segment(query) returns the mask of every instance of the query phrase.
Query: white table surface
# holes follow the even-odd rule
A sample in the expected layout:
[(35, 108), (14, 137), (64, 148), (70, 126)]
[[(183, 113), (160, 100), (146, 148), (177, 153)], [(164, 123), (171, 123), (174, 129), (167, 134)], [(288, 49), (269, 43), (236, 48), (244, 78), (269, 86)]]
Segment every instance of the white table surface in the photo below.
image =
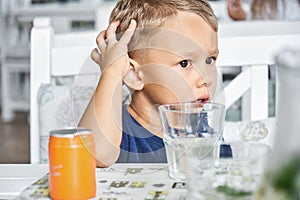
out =
[[(97, 194), (96, 199), (102, 198), (106, 199), (110, 198), (125, 199), (151, 199), (157, 197), (157, 195), (167, 200), (184, 199), (186, 194), (185, 186), (185, 182), (173, 180), (168, 175), (167, 164), (116, 164), (108, 168), (97, 168), (96, 172), (97, 188)], [(2, 164), (0, 167), (0, 199), (12, 199), (18, 197), (15, 199), (31, 199), (31, 195), (35, 195), (35, 191), (41, 191), (40, 187), (44, 192), (48, 193), (48, 181), (48, 165), (44, 164)], [(35, 199), (51, 199), (47, 196), (34, 196)], [(39, 184), (32, 184), (39, 180)]]
[(48, 165), (44, 164), (38, 164), (40, 165), (34, 164), (0, 164), (0, 199), (11, 199), (18, 195), (19, 194), (27, 187), (43, 176), (48, 172)]

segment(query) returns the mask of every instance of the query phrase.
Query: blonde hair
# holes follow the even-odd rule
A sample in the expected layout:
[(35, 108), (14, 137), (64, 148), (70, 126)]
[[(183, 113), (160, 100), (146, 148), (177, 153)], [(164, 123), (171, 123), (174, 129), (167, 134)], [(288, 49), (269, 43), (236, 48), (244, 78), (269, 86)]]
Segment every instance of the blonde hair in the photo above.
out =
[[(200, 16), (203, 20), (207, 22), (216, 33), (218, 29), (217, 21), (216, 17), (208, 1), (206, 0), (119, 0), (117, 3), (110, 16), (110, 22), (118, 20), (120, 21), (120, 25), (116, 32), (120, 36), (127, 28), (129, 24), (131, 19), (135, 19), (137, 22), (137, 28), (141, 29), (150, 28), (157, 28), (162, 27), (168, 18), (172, 16), (176, 16), (177, 12), (180, 11), (192, 12)], [(137, 36), (133, 36), (132, 43), (138, 43), (143, 42), (146, 38), (148, 34), (140, 34)]]

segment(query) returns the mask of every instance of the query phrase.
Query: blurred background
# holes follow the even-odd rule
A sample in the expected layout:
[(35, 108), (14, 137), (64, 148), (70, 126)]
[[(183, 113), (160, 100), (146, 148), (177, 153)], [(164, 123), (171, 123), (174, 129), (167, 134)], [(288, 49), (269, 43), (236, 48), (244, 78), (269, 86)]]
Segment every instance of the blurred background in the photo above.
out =
[[(0, 163), (30, 163), (30, 132), (29, 121), (30, 111), (29, 104), (30, 64), (30, 31), (33, 25), (33, 19), (38, 16), (50, 16), (52, 19), (52, 25), (56, 33), (75, 32), (94, 30), (101, 31), (97, 28), (106, 24), (111, 9), (116, 2), (115, 0), (0, 0), (0, 48), (1, 88), (0, 95), (1, 107), (0, 130)], [(211, 1), (210, 2), (220, 23), (235, 23), (227, 14), (227, 0)], [(274, 106), (275, 92), (273, 67), (270, 65), (269, 97), (269, 116), (274, 116), (275, 110)], [(241, 105), (241, 101), (237, 101), (227, 112), (226, 120), (231, 121), (238, 121), (242, 119)], [(223, 74), (223, 80), (225, 85), (240, 73), (242, 69), (235, 69)], [(244, 0), (245, 10), (249, 10), (249, 0)]]
[(30, 163), (30, 125), (29, 121), (30, 111), (29, 105), (30, 95), (29, 87), (30, 81), (30, 32), (33, 25), (33, 18), (40, 16), (52, 17), (52, 25), (56, 33), (75, 32), (95, 30), (98, 25), (99, 28), (103, 14), (98, 11), (104, 6), (112, 7), (116, 1), (102, 0), (0, 0), (0, 64), (1, 84), (0, 95), (1, 107), (0, 130), (0, 163)]

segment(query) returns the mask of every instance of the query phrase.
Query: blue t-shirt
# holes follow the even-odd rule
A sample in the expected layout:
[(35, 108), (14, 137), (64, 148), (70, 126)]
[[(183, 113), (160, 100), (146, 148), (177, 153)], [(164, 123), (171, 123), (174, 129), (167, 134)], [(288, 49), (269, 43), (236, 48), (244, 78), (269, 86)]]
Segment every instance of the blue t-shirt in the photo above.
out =
[(162, 138), (158, 137), (159, 136), (154, 135), (137, 122), (129, 113), (127, 109), (127, 105), (124, 105), (122, 112), (122, 140), (120, 146), (120, 153), (119, 157), (117, 161), (119, 163), (167, 163), (165, 147)]
[[(166, 163), (167, 161), (165, 148), (164, 144), (163, 139), (153, 134), (146, 129), (133, 118), (129, 113), (127, 109), (127, 105), (123, 105), (122, 112), (122, 138), (120, 146), (120, 154), (117, 163)], [(226, 145), (222, 145), (220, 149), (220, 157), (231, 157), (232, 155), (230, 146)], [(210, 128), (207, 123), (201, 125), (203, 133), (204, 132), (210, 132)], [(206, 131), (203, 129), (207, 129)]]

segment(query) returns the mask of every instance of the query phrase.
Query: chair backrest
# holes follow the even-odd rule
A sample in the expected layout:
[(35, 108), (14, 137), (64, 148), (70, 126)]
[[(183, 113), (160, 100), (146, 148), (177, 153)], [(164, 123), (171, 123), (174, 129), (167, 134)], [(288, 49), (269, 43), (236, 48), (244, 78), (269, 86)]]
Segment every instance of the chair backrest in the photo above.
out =
[(246, 112), (249, 114), (248, 119), (253, 120), (258, 120), (268, 118), (268, 66), (275, 64), (274, 57), (280, 50), (284, 50), (284, 48), (297, 48), (300, 44), (300, 34), (290, 34), (286, 35), (253, 36), (225, 38), (220, 38), (219, 45), (220, 55), (217, 62), (218, 68), (227, 67), (235, 67), (246, 66), (246, 70), (243, 71), (226, 86), (221, 94), (216, 99), (225, 97), (225, 103), (227, 109), (237, 100), (250, 90), (249, 106), (243, 109), (250, 109)]
[(274, 55), (284, 48), (293, 47), (299, 47), (300, 25), (300, 21), (248, 21), (244, 22), (224, 23), (219, 25), (219, 47), (220, 55), (217, 62), (217, 65), (221, 72), (224, 67), (234, 68), (244, 66), (242, 72), (235, 78), (229, 84), (217, 98), (224, 100), (224, 95), (226, 108), (229, 108), (235, 101), (244, 96), (249, 97), (243, 102), (242, 109), (242, 120), (256, 120), (268, 118), (268, 86), (268, 66), (274, 65)]
[[(30, 155), (31, 163), (39, 163), (40, 159), (39, 148), (40, 150), (40, 130), (39, 107), (38, 95), (40, 87), (44, 84), (51, 84), (53, 77), (78, 75), (80, 73), (81, 75), (100, 74), (100, 68), (91, 60), (90, 55), (91, 50), (96, 47), (95, 39), (98, 33), (99, 32), (81, 32), (75, 33), (55, 34), (50, 24), (50, 18), (35, 18), (31, 34), (30, 82)], [(76, 84), (82, 84), (87, 85), (93, 83), (95, 85), (96, 79), (91, 81), (89, 77), (81, 82), (77, 80)], [(81, 66), (90, 66), (82, 70)]]
[[(31, 76), (30, 93), (30, 155), (31, 163), (40, 163), (40, 157), (39, 108), (38, 95), (41, 85), (51, 83), (53, 77), (60, 76), (77, 75), (79, 72), (81, 75), (98, 74), (100, 73), (98, 66), (90, 59), (90, 52), (96, 46), (95, 41), (98, 31), (75, 33), (55, 34), (50, 24), (50, 18), (38, 18), (34, 20), (34, 25), (31, 34), (31, 64), (30, 74)], [(274, 63), (273, 56), (274, 51), (286, 44), (295, 43), (299, 43), (300, 39), (300, 34), (291, 34), (281, 35), (275, 34), (271, 35), (259, 33), (257, 37), (254, 30), (251, 36), (243, 36), (242, 31), (239, 36), (234, 34), (230, 35), (230, 29), (226, 29), (220, 28), (221, 36), (219, 42), (220, 56), (218, 60), (218, 67), (229, 66), (253, 66), (246, 70), (227, 86), (221, 94), (225, 94), (227, 109), (237, 99), (243, 95), (251, 87), (251, 119), (266, 118), (267, 112), (267, 65)], [(89, 84), (86, 78), (83, 82), (77, 80), (77, 84)], [(82, 69), (85, 63), (88, 63), (88, 68)], [(89, 82), (94, 84), (96, 79)], [(246, 27), (239, 26), (243, 29)], [(107, 25), (103, 25), (103, 29)]]
[(224, 37), (250, 36), (261, 35), (277, 35), (296, 34), (300, 33), (300, 21), (275, 21), (277, 20), (267, 21), (260, 20), (256, 21), (254, 20), (250, 20), (248, 21), (240, 21), (229, 23), (219, 23), (219, 37), (223, 38)]

